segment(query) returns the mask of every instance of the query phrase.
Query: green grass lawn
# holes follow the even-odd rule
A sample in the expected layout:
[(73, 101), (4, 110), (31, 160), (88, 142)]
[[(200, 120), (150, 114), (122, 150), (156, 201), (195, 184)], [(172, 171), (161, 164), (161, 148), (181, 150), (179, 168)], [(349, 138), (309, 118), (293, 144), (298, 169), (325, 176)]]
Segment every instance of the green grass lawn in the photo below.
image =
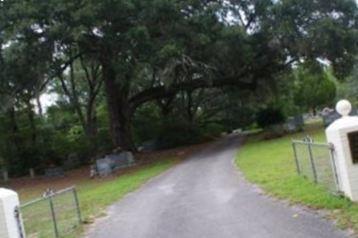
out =
[(318, 128), (314, 127), (309, 129), (302, 133), (291, 135), (276, 139), (268, 140), (262, 140), (259, 135), (249, 137), (246, 143), (240, 150), (237, 156), (236, 161), (237, 166), (242, 170), (245, 176), (249, 181), (257, 184), (269, 194), (279, 198), (286, 199), (293, 203), (303, 204), (312, 208), (319, 209), (325, 209), (330, 211), (328, 216), (337, 220), (340, 227), (345, 228), (352, 228), (358, 232), (358, 204), (351, 202), (344, 198), (332, 195), (324, 188), (311, 182), (304, 178), (297, 175), (294, 160), (291, 143), (291, 138), (301, 139), (305, 135), (309, 134), (314, 138), (316, 142), (326, 142), (323, 127)]
[(78, 188), (79, 196), (81, 203), (81, 209), (83, 214), (86, 219), (91, 219), (92, 216), (96, 215), (100, 215), (107, 206), (118, 200), (128, 193), (135, 190), (141, 185), (147, 181), (151, 178), (158, 175), (164, 171), (168, 169), (175, 164), (179, 160), (171, 159), (166, 159), (147, 166), (134, 172), (121, 176), (114, 180), (107, 182), (99, 184), (92, 184), (84, 185)]
[[(83, 219), (85, 223), (92, 223), (94, 218), (105, 215), (106, 207), (111, 204), (119, 200), (127, 194), (139, 188), (140, 186), (151, 178), (158, 175), (171, 167), (180, 160), (176, 158), (169, 158), (167, 159), (162, 159), (156, 162), (146, 165), (113, 179), (99, 182), (93, 180), (77, 185), (78, 196), (79, 196), (81, 210)], [(48, 200), (47, 200), (27, 208), (21, 212), (25, 222), (26, 232), (29, 237), (39, 238), (46, 237), (53, 237), (53, 225), (50, 217)], [(76, 223), (76, 214), (74, 207), (70, 207), (73, 202), (73, 196), (62, 197), (60, 195), (58, 199), (62, 199), (65, 201), (58, 201), (58, 206), (66, 206), (61, 208), (59, 208), (57, 217), (61, 236), (70, 238), (80, 237), (83, 230), (82, 226), (75, 229), (69, 234), (63, 236), (64, 230), (62, 228), (72, 224), (67, 224), (71, 219), (75, 221), (74, 224)]]

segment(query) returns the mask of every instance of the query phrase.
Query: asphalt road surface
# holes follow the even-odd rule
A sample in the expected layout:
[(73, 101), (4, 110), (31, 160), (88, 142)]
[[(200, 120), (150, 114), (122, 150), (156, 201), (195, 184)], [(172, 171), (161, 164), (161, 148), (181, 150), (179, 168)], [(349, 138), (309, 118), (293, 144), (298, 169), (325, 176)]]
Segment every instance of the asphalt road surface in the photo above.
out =
[(332, 223), (325, 220), (317, 214), (297, 207), (291, 207), (284, 203), (270, 198), (262, 194), (252, 185), (246, 182), (234, 166), (233, 160), (240, 143), (240, 137), (230, 136), (214, 143), (184, 162), (150, 181), (137, 191), (130, 194), (120, 201), (109, 208), (108, 216), (96, 222), (86, 235), (90, 238), (329, 238), (348, 237), (347, 233), (336, 229)]

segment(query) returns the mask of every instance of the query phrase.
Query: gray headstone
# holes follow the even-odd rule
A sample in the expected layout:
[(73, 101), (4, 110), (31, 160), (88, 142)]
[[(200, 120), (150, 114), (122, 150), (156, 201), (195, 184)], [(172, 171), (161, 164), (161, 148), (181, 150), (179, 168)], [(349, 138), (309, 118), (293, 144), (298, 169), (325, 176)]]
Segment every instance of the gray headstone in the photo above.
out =
[(126, 168), (131, 166), (135, 164), (133, 153), (125, 151), (118, 154), (111, 154), (106, 156), (105, 158), (97, 160), (96, 163), (97, 171), (100, 176), (106, 176), (110, 174), (114, 171), (122, 168)]
[(295, 132), (297, 129), (296, 125), (293, 120), (288, 120), (286, 124), (286, 129), (290, 132)]
[(149, 140), (151, 141), (147, 141), (143, 142), (141, 146), (139, 146), (139, 150), (142, 151), (154, 151), (158, 149), (157, 142), (156, 140)]
[(118, 154), (113, 154), (105, 156), (113, 162), (114, 169), (123, 168), (128, 167), (134, 164), (134, 157), (132, 153), (130, 152), (125, 151)]
[(296, 115), (294, 118), (296, 125), (300, 126), (304, 126), (304, 120), (303, 115)]
[(62, 167), (51, 167), (53, 168), (49, 168), (45, 169), (45, 176), (48, 177), (60, 177), (64, 176), (64, 171)]
[(113, 169), (113, 163), (110, 159), (106, 158), (102, 159), (100, 159), (96, 161), (96, 165), (98, 174), (101, 176), (106, 176), (112, 173)]
[(294, 117), (289, 117), (287, 121), (285, 127), (286, 125), (286, 130), (290, 132), (296, 132), (302, 129), (304, 125), (304, 119), (302, 115), (298, 115)]

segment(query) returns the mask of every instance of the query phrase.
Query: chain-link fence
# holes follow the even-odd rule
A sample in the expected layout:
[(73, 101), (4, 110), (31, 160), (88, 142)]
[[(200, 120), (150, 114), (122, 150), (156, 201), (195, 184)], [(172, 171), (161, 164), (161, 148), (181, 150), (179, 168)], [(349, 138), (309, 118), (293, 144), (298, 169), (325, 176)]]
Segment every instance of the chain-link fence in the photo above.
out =
[(25, 232), (27, 238), (49, 238), (53, 237), (58, 238), (68, 235), (74, 231), (76, 227), (81, 224), (81, 216), (78, 198), (75, 187), (72, 187), (56, 192), (47, 191), (43, 197), (21, 205), (19, 209), (21, 214)]
[(330, 144), (322, 143), (315, 143), (311, 138), (307, 137), (303, 140), (293, 140), (292, 143), (297, 172), (301, 175), (313, 181), (326, 187), (330, 192), (336, 193), (340, 191), (339, 186), (335, 161), (333, 152), (333, 148)]

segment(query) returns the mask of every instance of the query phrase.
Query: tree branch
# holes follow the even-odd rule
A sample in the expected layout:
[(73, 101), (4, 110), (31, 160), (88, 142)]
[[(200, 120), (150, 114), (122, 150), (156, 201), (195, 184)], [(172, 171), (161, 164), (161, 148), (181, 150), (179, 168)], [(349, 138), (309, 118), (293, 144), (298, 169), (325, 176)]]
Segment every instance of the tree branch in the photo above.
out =
[(133, 96), (130, 100), (131, 106), (135, 108), (146, 102), (157, 99), (164, 98), (168, 97), (177, 93), (180, 91), (188, 90), (192, 90), (200, 88), (213, 88), (218, 87), (233, 86), (238, 87), (242, 89), (253, 90), (256, 88), (256, 82), (244, 82), (239, 80), (235, 77), (229, 77), (213, 80), (208, 80), (204, 78), (200, 78), (189, 81), (179, 82), (180, 83), (175, 83), (169, 86), (157, 86), (143, 91)]

